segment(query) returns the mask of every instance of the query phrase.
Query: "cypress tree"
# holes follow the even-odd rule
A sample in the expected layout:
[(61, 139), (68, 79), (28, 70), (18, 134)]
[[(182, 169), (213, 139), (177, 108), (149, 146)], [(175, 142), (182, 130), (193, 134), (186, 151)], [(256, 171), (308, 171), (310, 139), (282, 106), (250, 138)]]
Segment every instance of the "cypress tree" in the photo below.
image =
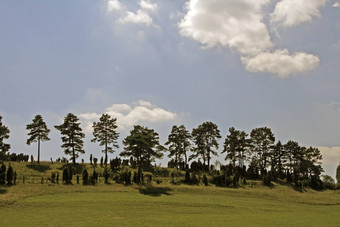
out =
[[(109, 175), (107, 167), (105, 167), (104, 170), (103, 174), (104, 178), (104, 183), (107, 184), (108, 184)], [(130, 172), (129, 172), (130, 174), (132, 173)]]
[(88, 183), (88, 173), (86, 169), (84, 169), (82, 175), (82, 179), (83, 185), (89, 184)]
[(185, 183), (190, 184), (191, 183), (190, 174), (189, 170), (187, 168), (185, 175)]
[(2, 164), (0, 170), (0, 184), (5, 184), (6, 178), (6, 165), (4, 164)]
[(13, 169), (9, 163), (9, 166), (7, 172), (7, 183), (8, 185), (12, 185), (13, 181), (14, 173), (13, 174)]

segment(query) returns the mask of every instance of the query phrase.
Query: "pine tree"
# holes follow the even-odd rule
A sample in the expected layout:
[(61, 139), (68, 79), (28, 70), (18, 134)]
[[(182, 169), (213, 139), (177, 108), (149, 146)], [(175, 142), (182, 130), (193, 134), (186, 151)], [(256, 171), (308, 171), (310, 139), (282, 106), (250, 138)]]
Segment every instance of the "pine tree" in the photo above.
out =
[(192, 131), (192, 137), (194, 142), (196, 146), (194, 148), (194, 153), (195, 154), (191, 155), (190, 159), (200, 157), (202, 157), (204, 165), (206, 165), (206, 160), (207, 162), (208, 169), (210, 169), (210, 164), (211, 156), (213, 155), (217, 156), (217, 152), (212, 148), (214, 148), (217, 150), (219, 146), (218, 141), (221, 137), (220, 132), (216, 124), (215, 124), (211, 122), (204, 122), (204, 123), (200, 125)]
[(48, 135), (50, 131), (47, 127), (47, 126), (43, 119), (41, 115), (36, 115), (32, 123), (27, 125), (26, 128), (29, 132), (28, 134), (29, 138), (27, 140), (27, 145), (29, 145), (34, 142), (38, 142), (38, 166), (40, 163), (40, 142), (43, 141), (47, 141), (51, 139), (48, 136)]
[(245, 161), (246, 161), (248, 150), (249, 145), (249, 141), (247, 138), (248, 134), (244, 131), (241, 131), (237, 130), (233, 127), (229, 128), (229, 134), (226, 138), (224, 144), (224, 148), (222, 152), (223, 153), (227, 152), (227, 155), (225, 159), (230, 161), (231, 162), (233, 167), (233, 171), (235, 171), (236, 167), (236, 163), (238, 160), (238, 166), (242, 169)]
[(91, 142), (99, 142), (100, 147), (101, 146), (105, 146), (104, 150), (101, 151), (105, 153), (105, 166), (107, 166), (107, 162), (108, 158), (107, 153), (112, 153), (114, 152), (113, 148), (118, 148), (117, 142), (118, 136), (119, 138), (119, 133), (116, 132), (117, 126), (116, 122), (117, 118), (111, 118), (111, 116), (107, 114), (104, 114), (100, 117), (99, 122), (94, 122), (93, 125), (93, 133), (94, 139), (91, 140)]
[(173, 157), (174, 155), (174, 158), (176, 169), (178, 169), (179, 163), (182, 162), (182, 155), (184, 155), (185, 159), (185, 167), (187, 164), (187, 153), (190, 149), (191, 145), (190, 140), (191, 136), (190, 134), (186, 129), (184, 125), (179, 126), (179, 127), (175, 125), (175, 126), (172, 127), (172, 130), (168, 137), (168, 141), (164, 145), (169, 145), (169, 149), (168, 149), (170, 153), (167, 157)]
[(76, 158), (79, 157), (79, 153), (80, 153), (84, 154), (85, 152), (83, 149), (83, 139), (85, 135), (82, 131), (79, 120), (76, 116), (71, 113), (69, 113), (64, 119), (64, 123), (54, 127), (59, 130), (62, 135), (61, 139), (63, 143), (61, 147), (64, 148), (64, 151), (66, 155), (71, 155), (72, 157), (73, 164), (76, 164)]
[(155, 160), (155, 158), (160, 158), (164, 155), (160, 152), (165, 150), (165, 148), (159, 144), (159, 138), (158, 134), (152, 129), (138, 125), (133, 127), (134, 128), (127, 137), (123, 141), (124, 146), (124, 151), (119, 154), (122, 156), (135, 158), (140, 171), (144, 167), (151, 167), (151, 162)]
[(7, 152), (8, 152), (10, 148), (10, 144), (8, 144), (4, 143), (4, 140), (9, 138), (9, 136), (10, 130), (4, 124), (3, 126), (2, 120), (2, 116), (0, 116), (0, 159), (2, 158), (4, 159)]

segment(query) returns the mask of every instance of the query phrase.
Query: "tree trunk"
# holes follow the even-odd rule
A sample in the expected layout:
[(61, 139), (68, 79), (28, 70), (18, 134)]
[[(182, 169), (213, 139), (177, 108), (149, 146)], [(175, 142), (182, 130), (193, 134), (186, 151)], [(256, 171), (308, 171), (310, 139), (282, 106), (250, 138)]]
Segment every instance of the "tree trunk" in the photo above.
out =
[(105, 144), (105, 161), (104, 159), (105, 163), (105, 167), (107, 167), (107, 162), (108, 158), (107, 153), (107, 141)]
[(40, 138), (38, 138), (38, 165), (40, 165)]

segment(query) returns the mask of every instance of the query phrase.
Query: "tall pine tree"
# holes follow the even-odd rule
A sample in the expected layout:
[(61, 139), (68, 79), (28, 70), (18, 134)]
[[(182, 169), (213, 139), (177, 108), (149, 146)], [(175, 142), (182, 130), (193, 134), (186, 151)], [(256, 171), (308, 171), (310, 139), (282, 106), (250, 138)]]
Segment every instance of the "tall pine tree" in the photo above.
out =
[(194, 154), (190, 157), (193, 158), (198, 157), (202, 157), (205, 165), (206, 161), (207, 161), (208, 168), (210, 169), (210, 164), (211, 156), (213, 155), (217, 155), (217, 153), (213, 148), (217, 150), (219, 146), (218, 141), (221, 137), (220, 132), (216, 124), (215, 124), (211, 122), (204, 122), (204, 123), (200, 125), (192, 131), (192, 137), (194, 142), (196, 146), (194, 149)]
[(4, 124), (3, 126), (2, 120), (2, 116), (0, 116), (0, 160), (2, 156), (2, 158), (5, 158), (6, 152), (8, 152), (10, 148), (10, 144), (8, 144), (4, 143), (4, 140), (9, 138), (9, 136), (10, 130)]
[(107, 162), (108, 158), (107, 154), (108, 152), (112, 153), (114, 152), (113, 147), (118, 148), (117, 140), (120, 134), (116, 132), (117, 126), (116, 122), (117, 118), (111, 118), (111, 116), (107, 114), (104, 114), (100, 117), (99, 122), (94, 122), (93, 125), (93, 133), (94, 139), (91, 140), (91, 142), (99, 142), (100, 147), (101, 146), (105, 146), (104, 150), (101, 151), (105, 153), (105, 166), (107, 166)]
[(83, 150), (83, 139), (85, 136), (81, 129), (79, 120), (74, 114), (70, 113), (64, 118), (64, 123), (60, 125), (55, 126), (55, 128), (59, 130), (62, 136), (61, 138), (63, 143), (61, 147), (63, 148), (66, 155), (71, 155), (73, 164), (77, 163), (76, 162), (76, 158), (79, 157), (79, 153), (81, 153), (82, 154), (86, 152)]
[(124, 146), (124, 151), (120, 153), (120, 156), (131, 157), (135, 159), (138, 165), (139, 171), (144, 167), (150, 167), (152, 162), (157, 158), (161, 158), (163, 156), (162, 152), (165, 148), (159, 144), (159, 134), (152, 129), (138, 125), (137, 124), (131, 132), (130, 130), (130, 134), (123, 141)]
[(27, 125), (26, 128), (29, 132), (28, 134), (29, 138), (27, 140), (27, 145), (29, 145), (34, 142), (37, 142), (38, 144), (38, 166), (40, 163), (40, 142), (43, 141), (47, 141), (51, 139), (48, 136), (48, 135), (50, 131), (47, 127), (47, 126), (43, 119), (41, 115), (36, 115), (32, 123)]

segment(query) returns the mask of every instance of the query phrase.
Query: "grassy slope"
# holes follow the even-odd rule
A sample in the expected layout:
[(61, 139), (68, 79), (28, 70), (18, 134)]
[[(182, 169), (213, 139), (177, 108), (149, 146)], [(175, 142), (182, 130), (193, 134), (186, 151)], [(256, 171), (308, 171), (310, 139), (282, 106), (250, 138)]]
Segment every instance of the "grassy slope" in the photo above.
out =
[[(230, 189), (213, 187), (194, 186), (162, 184), (149, 188), (134, 186), (124, 186), (116, 184), (106, 185), (101, 183), (95, 186), (42, 184), (35, 182), (22, 184), (19, 180), (18, 185), (11, 187), (0, 187), (0, 225), (49, 225), (60, 226), (69, 224), (74, 225), (111, 225), (115, 224), (128, 225), (189, 225), (196, 226), (211, 225), (215, 226), (226, 225), (253, 225), (324, 226), (338, 226), (340, 222), (340, 193), (335, 191), (328, 191), (320, 192), (309, 190), (301, 193), (287, 186), (277, 185), (273, 188), (269, 188), (258, 185), (254, 188), (247, 187), (239, 189)], [(19, 172), (40, 177), (44, 173), (28, 168), (23, 164), (13, 163), (14, 168)], [(48, 172), (58, 168), (55, 163)]]

